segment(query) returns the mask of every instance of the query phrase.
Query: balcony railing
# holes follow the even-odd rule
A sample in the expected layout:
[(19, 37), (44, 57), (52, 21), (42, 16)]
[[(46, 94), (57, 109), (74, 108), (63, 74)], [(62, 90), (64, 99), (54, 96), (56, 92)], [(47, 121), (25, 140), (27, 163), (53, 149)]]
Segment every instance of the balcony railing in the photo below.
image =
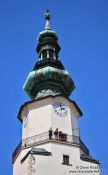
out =
[(79, 144), (79, 137), (78, 136), (74, 136), (65, 134), (62, 134), (62, 136), (56, 137), (55, 138), (54, 133), (50, 139), (49, 137), (49, 133), (47, 132), (43, 133), (41, 133), (41, 134), (30, 137), (23, 140), (22, 141), (22, 147), (34, 145), (33, 144), (41, 143), (39, 142), (44, 142), (50, 140), (54, 141), (58, 141), (70, 143), (74, 143)]
[(49, 137), (49, 132), (44, 132), (46, 133), (43, 133), (30, 137), (27, 138), (22, 140), (17, 147), (13, 153), (12, 158), (13, 162), (16, 156), (20, 151), (21, 149), (34, 145), (46, 142), (47, 141), (53, 141), (65, 143), (71, 144), (75, 144), (79, 145), (84, 149), (87, 154), (89, 154), (89, 152), (87, 148), (84, 143), (83, 143), (79, 137), (80, 136), (69, 135), (64, 133), (60, 136), (55, 136), (53, 133), (52, 137)]

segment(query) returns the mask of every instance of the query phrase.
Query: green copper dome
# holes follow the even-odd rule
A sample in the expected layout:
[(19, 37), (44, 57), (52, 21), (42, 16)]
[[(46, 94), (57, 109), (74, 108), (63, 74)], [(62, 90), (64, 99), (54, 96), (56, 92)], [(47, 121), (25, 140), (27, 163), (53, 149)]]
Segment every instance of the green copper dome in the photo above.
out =
[(55, 68), (48, 66), (31, 72), (30, 73), (24, 85), (24, 89), (31, 98), (34, 99), (44, 96), (48, 95), (52, 95), (63, 94), (67, 96), (69, 96), (72, 91), (74, 88), (74, 84), (71, 78), (66, 70), (63, 70)]
[(36, 50), (37, 51), (39, 55), (39, 59), (36, 63), (34, 67), (32, 72), (30, 72), (24, 84), (24, 89), (29, 96), (32, 100), (50, 95), (56, 96), (57, 95), (63, 95), (68, 97), (74, 89), (75, 87), (73, 80), (71, 78), (61, 62), (58, 58), (58, 54), (61, 48), (60, 47), (57, 41), (58, 41), (58, 38), (55, 31), (52, 31), (50, 27), (50, 17), (48, 9), (45, 14), (46, 25), (45, 26), (45, 30), (39, 33), (38, 42), (38, 44)]

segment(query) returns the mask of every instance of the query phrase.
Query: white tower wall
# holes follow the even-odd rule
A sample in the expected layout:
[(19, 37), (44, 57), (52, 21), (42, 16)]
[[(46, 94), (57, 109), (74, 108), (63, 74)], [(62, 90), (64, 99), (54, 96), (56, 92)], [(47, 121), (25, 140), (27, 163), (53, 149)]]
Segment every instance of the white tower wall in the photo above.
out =
[[(27, 125), (25, 128), (23, 123), (23, 130), (22, 139), (33, 136), (38, 134), (43, 133), (48, 131), (51, 126), (54, 131), (57, 128), (63, 132), (72, 135), (73, 133), (71, 132), (77, 133), (75, 134), (79, 133), (74, 131), (78, 129), (77, 118), (78, 118), (77, 114), (78, 115), (77, 111), (74, 106), (70, 104), (72, 102), (70, 102), (66, 99), (62, 97), (57, 97), (53, 99), (54, 98), (49, 97), (49, 98), (35, 102), (27, 106), (22, 113), (22, 121), (24, 116), (27, 110), (29, 112), (27, 118), (28, 116), (28, 120)], [(65, 104), (66, 105), (68, 109), (68, 113), (66, 117), (61, 117), (56, 114), (53, 109), (53, 104), (59, 102), (61, 102)]]
[[(35, 147), (37, 148), (43, 148), (52, 153), (51, 154), (50, 156), (41, 155), (29, 154), (29, 156), (25, 159), (23, 163), (21, 163), (22, 158), (26, 155), (31, 148), (22, 151), (22, 152), (19, 156), (15, 162), (14, 167), (14, 173), (13, 175), (35, 175), (39, 174), (38, 175), (48, 174), (47, 175), (53, 174), (52, 175), (58, 174), (67, 175), (72, 174), (76, 175), (78, 174), (85, 175), (89, 174), (90, 175), (99, 175), (99, 165), (96, 164), (91, 162), (83, 161), (80, 158), (80, 147), (73, 145), (75, 146), (70, 145), (54, 143), (50, 143), (39, 146)], [(63, 155), (68, 155), (69, 157), (69, 165), (64, 165), (63, 162)], [(80, 171), (80, 173), (77, 172)]]

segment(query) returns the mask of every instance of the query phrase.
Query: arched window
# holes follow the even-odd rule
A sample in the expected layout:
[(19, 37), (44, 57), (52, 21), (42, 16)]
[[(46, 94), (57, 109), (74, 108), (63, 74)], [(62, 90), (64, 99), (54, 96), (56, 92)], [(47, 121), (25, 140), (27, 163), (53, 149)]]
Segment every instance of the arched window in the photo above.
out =
[(49, 58), (53, 58), (54, 56), (54, 51), (50, 49), (49, 52)]
[(42, 57), (43, 59), (47, 58), (47, 51), (45, 49), (42, 53)]

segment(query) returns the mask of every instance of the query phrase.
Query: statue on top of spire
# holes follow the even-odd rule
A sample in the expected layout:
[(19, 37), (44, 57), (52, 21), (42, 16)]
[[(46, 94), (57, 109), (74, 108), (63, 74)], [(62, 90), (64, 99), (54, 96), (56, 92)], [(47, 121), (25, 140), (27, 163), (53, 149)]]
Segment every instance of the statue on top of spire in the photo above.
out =
[(46, 24), (45, 25), (45, 30), (51, 30), (50, 25), (50, 17), (49, 10), (47, 9), (44, 15), (45, 15)]
[(49, 19), (50, 21), (50, 17), (49, 10), (47, 9), (44, 15), (45, 15), (45, 19)]

